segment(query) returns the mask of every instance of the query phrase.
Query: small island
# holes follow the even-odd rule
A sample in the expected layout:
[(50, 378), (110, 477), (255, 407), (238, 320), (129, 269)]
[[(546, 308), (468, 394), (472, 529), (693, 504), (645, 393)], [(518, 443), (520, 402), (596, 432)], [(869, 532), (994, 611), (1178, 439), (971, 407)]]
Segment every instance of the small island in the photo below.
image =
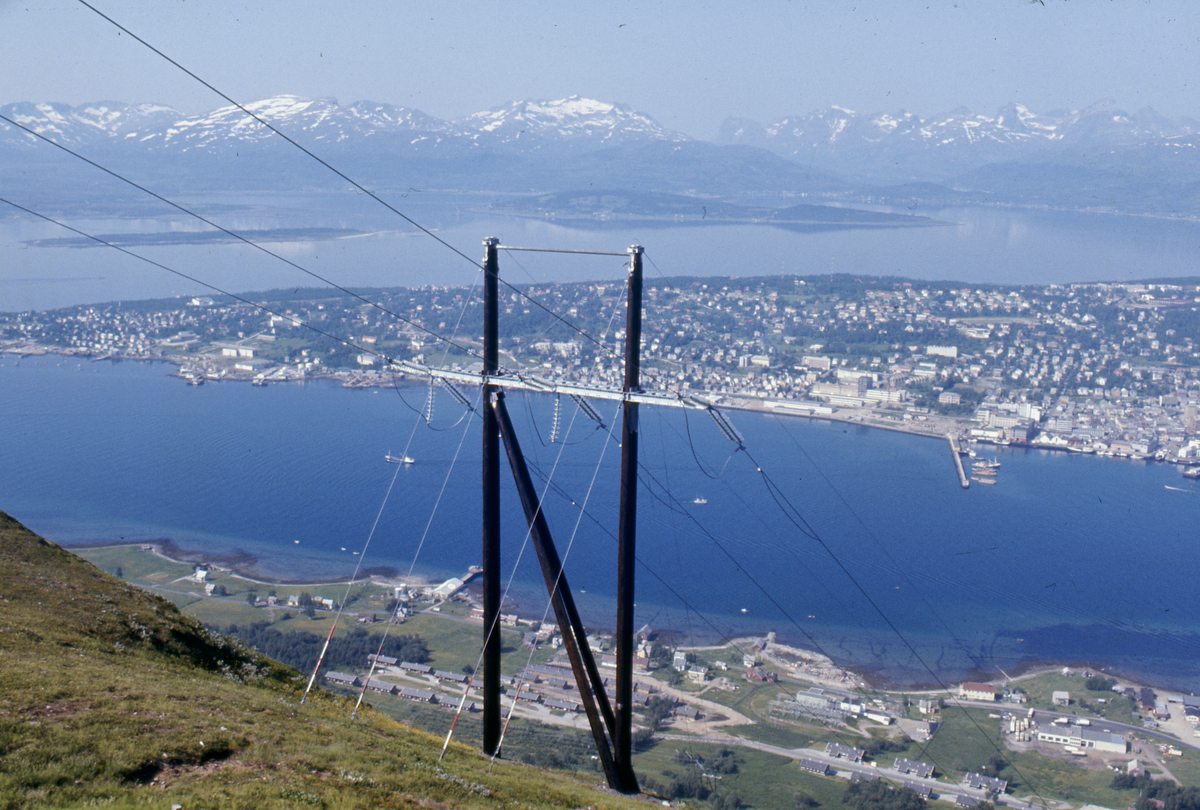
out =
[(800, 204), (782, 208), (740, 205), (707, 198), (649, 192), (636, 194), (626, 192), (589, 190), (543, 194), (530, 197), (518, 197), (495, 203), (485, 209), (471, 209), (477, 212), (548, 220), (583, 228), (597, 228), (612, 224), (687, 225), (758, 224), (798, 230), (832, 230), (943, 226), (952, 224), (926, 217), (865, 210), (856, 208), (813, 204)]
[(329, 228), (278, 228), (240, 231), (235, 236), (232, 232), (219, 230), (103, 234), (93, 237), (69, 237), (26, 240), (22, 243), (29, 247), (52, 248), (83, 248), (107, 246), (132, 247), (232, 244), (246, 241), (260, 243), (324, 241), (362, 236), (363, 232), (351, 229)]

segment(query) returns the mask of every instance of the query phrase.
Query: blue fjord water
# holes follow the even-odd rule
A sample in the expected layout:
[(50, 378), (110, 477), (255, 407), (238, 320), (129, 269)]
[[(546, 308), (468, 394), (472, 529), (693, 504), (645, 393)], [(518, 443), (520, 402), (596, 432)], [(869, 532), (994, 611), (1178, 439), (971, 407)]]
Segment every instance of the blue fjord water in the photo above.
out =
[[(464, 255), (456, 257), (444, 245), (394, 219), (380, 218), (377, 206), (363, 199), (342, 214), (329, 213), (329, 200), (275, 199), (279, 215), (221, 216), (220, 224), (237, 232), (280, 227), (354, 228), (369, 235), (332, 241), (270, 243), (265, 247), (310, 271), (348, 286), (413, 286), (432, 283), (469, 285), (476, 281), (483, 237), (496, 236), (502, 244), (618, 251), (634, 243), (647, 247), (647, 283), (663, 276), (749, 276), (842, 273), (981, 283), (1033, 284), (1139, 280), (1200, 275), (1200, 223), (1152, 218), (993, 208), (953, 208), (918, 212), (944, 224), (935, 227), (807, 231), (757, 225), (692, 225), (628, 222), (570, 223), (474, 214), (450, 205), (423, 207), (415, 198), (400, 206)], [(40, 310), (83, 303), (210, 294), (209, 288), (102, 246), (83, 249), (26, 247), (26, 241), (74, 236), (58, 226), (26, 217), (5, 220), (0, 214), (0, 311)], [(133, 248), (133, 252), (224, 290), (235, 292), (317, 285), (318, 280), (243, 244), (205, 244)], [(501, 276), (514, 283), (623, 279), (622, 258), (526, 253), (501, 259)], [(70, 224), (92, 234), (135, 233), (198, 229), (195, 220), (166, 217), (112, 220), (70, 220)]]
[[(1196, 530), (1200, 494), (1170, 466), (1000, 448), (999, 485), (960, 490), (945, 441), (838, 423), (732, 412), (747, 449), (738, 452), (703, 414), (644, 409), (640, 441), (644, 470), (639, 523), (638, 622), (708, 641), (727, 635), (775, 630), (783, 641), (820, 649), (842, 664), (858, 666), (895, 681), (926, 683), (1038, 661), (1093, 661), (1160, 683), (1200, 688)], [(427, 389), (348, 390), (326, 381), (258, 387), (230, 382), (188, 387), (163, 364), (91, 362), (51, 356), (0, 359), (0, 507), (42, 535), (66, 545), (96, 540), (169, 538), (189, 550), (252, 553), (266, 576), (316, 578), (350, 574), (379, 514), (379, 522), (362, 562), (436, 579), (460, 574), (479, 559), (479, 424), (441, 395), (432, 428), (416, 423)], [(595, 626), (611, 626), (613, 611), (618, 448), (605, 432), (562, 403), (563, 443), (549, 443), (554, 405), (551, 397), (512, 393), (507, 400), (533, 467), (576, 502), (588, 501), (586, 517), (556, 493), (547, 500), (550, 523), (585, 615)], [(511, 594), (516, 609), (540, 616), (546, 601), (514, 493), (505, 490), (505, 570), (520, 557)], [(385, 452), (408, 451), (418, 462), (409, 468), (384, 463)], [(609, 425), (618, 422), (610, 402), (598, 404)]]

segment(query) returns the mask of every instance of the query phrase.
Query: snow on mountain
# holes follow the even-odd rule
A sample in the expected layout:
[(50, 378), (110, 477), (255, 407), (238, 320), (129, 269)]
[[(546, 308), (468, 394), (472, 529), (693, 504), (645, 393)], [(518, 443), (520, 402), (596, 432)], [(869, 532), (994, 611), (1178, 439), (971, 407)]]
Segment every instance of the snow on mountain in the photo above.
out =
[(1119, 108), (1108, 99), (1081, 110), (1036, 114), (1024, 105), (1011, 102), (991, 117), (962, 108), (923, 119), (905, 111), (865, 115), (837, 106), (802, 116), (789, 117), (765, 126), (741, 119), (729, 119), (723, 125), (717, 142), (750, 144), (766, 148), (783, 156), (833, 170), (891, 180), (915, 177), (943, 177), (988, 163), (1015, 160), (1041, 151), (1097, 144), (1125, 147), (1200, 132), (1195, 122), (1184, 119), (1172, 121), (1148, 108), (1132, 115)]
[[(35, 103), (24, 102), (4, 105), (0, 110), (4, 116), (31, 130), (66, 146), (77, 146), (115, 138), (136, 137), (139, 132), (154, 130), (179, 117), (180, 113), (166, 106), (153, 104), (127, 104), (119, 102), (95, 102), (75, 107), (59, 103)], [(0, 133), (7, 142), (34, 145), (38, 138), (0, 121)]]
[[(338, 144), (348, 148), (384, 144), (393, 149), (408, 147), (427, 150), (454, 143), (458, 149), (540, 145), (548, 142), (595, 148), (640, 140), (684, 141), (690, 139), (625, 106), (576, 97), (552, 101), (519, 101), (449, 123), (416, 110), (365, 100), (343, 107), (333, 98), (308, 99), (292, 95), (282, 95), (247, 103), (244, 110), (231, 104), (200, 115), (187, 116), (163, 106), (108, 103), (79, 105), (17, 103), (3, 108), (5, 115), (64, 145), (75, 146), (102, 141), (131, 140), (147, 151), (206, 152), (244, 149), (251, 145), (270, 147), (283, 144), (264, 121), (306, 146)], [(37, 140), (1, 123), (0, 137), (9, 143)]]
[(504, 144), (532, 141), (590, 141), (597, 144), (610, 145), (636, 140), (689, 141), (687, 136), (664, 128), (648, 116), (635, 111), (627, 105), (607, 103), (574, 96), (552, 101), (519, 101), (468, 116), (455, 122), (478, 139), (486, 137)]
[(169, 126), (147, 134), (140, 139), (147, 147), (208, 150), (260, 143), (274, 145), (280, 140), (271, 127), (306, 145), (336, 143), (405, 134), (450, 133), (450, 125), (415, 110), (367, 101), (361, 101), (344, 108), (333, 98), (307, 99), (290, 95), (282, 95), (247, 103), (243, 109), (233, 105), (222, 107), (205, 114), (176, 120)]
[[(988, 116), (963, 108), (925, 118), (904, 110), (866, 114), (838, 106), (764, 125), (744, 119), (726, 119), (716, 143), (694, 140), (625, 105), (573, 96), (552, 101), (518, 101), (448, 122), (412, 109), (366, 100), (343, 106), (335, 99), (281, 95), (191, 116), (161, 105), (97, 102), (81, 105), (20, 102), (0, 108), (4, 117), (116, 170), (129, 169), (185, 189), (228, 187), (235, 181), (246, 188), (297, 189), (319, 182), (307, 160), (262, 122), (269, 124), (338, 167), (377, 186), (551, 190), (578, 183), (586, 170), (596, 182), (656, 191), (708, 189), (708, 193), (829, 192), (885, 195), (878, 187), (903, 186), (907, 195), (921, 182), (925, 197), (957, 200), (960, 194), (987, 194), (1021, 204), (1091, 205), (1098, 188), (1115, 201), (1130, 188), (1128, 177), (1144, 175), (1148, 183), (1130, 203), (1136, 210), (1198, 211), (1200, 124), (1189, 119), (1169, 119), (1148, 108), (1130, 114), (1108, 99), (1080, 110), (1037, 112), (1013, 102)], [(23, 130), (0, 121), (0, 180), (69, 187), (94, 181), (95, 169), (71, 160)], [(1174, 196), (1160, 193), (1165, 185), (1185, 189)]]

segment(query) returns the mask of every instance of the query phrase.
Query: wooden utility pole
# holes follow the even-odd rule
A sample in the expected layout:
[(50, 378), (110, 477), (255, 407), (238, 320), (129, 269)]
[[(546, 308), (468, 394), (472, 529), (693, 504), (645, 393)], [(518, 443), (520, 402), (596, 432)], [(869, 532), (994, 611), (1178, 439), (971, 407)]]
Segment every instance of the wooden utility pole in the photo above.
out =
[[(632, 766), (632, 699), (634, 640), (638, 441), (638, 404), (627, 397), (623, 403), (620, 502), (618, 534), (617, 585), (617, 610), (615, 648), (616, 659), (614, 756), (622, 792), (635, 793), (639, 790)], [(639, 392), (641, 320), (642, 308), (642, 247), (634, 245), (628, 249), (630, 258), (625, 339), (625, 362), (623, 392), (627, 395)]]
[[(501, 694), (501, 634), (499, 621), (501, 605), (500, 536), (500, 472), (499, 428), (495, 411), (488, 406), (483, 408), (482, 465), (482, 585), (484, 635), (483, 648), (483, 752), (488, 756), (496, 755), (502, 733)], [(489, 404), (496, 387), (491, 381), (498, 371), (498, 278), (497, 237), (484, 239), (484, 302), (483, 401)]]
[[(505, 249), (607, 255), (628, 255), (630, 260), (624, 386), (618, 397), (623, 400), (622, 468), (618, 538), (618, 594), (616, 640), (617, 675), (615, 709), (608, 698), (544, 514), (505, 406), (503, 392), (498, 382), (498, 239), (485, 239), (484, 277), (483, 418), (483, 557), (482, 561), (484, 638), (483, 665), (483, 753), (494, 756), (502, 737), (499, 615), (501, 607), (499, 479), (499, 440), (503, 441), (551, 601), (609, 786), (622, 794), (640, 791), (632, 765), (632, 665), (634, 654), (634, 582), (637, 491), (638, 401), (646, 398), (639, 385), (642, 294), (642, 246), (631, 246), (625, 254), (596, 251), (509, 247)], [(661, 398), (666, 404), (699, 407), (689, 400)], [(516, 377), (511, 382), (520, 388), (524, 381)], [(439, 371), (446, 379), (453, 375)]]
[(530, 538), (535, 548), (553, 609), (576, 682), (576, 687), (596, 744), (598, 757), (610, 787), (624, 792), (624, 781), (619, 774), (614, 758), (610, 738), (615, 725), (615, 718), (604, 689), (603, 679), (596, 664), (559, 556), (504, 402), (504, 393), (498, 390), (488, 407), (495, 410), (516, 486), (530, 529)]

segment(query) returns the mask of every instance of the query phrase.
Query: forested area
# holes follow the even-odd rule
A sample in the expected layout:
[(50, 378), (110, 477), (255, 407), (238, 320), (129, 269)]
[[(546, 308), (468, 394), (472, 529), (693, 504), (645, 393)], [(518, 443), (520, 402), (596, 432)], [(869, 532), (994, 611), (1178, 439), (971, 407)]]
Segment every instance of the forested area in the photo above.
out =
[[(322, 634), (299, 631), (283, 632), (273, 628), (265, 621), (246, 625), (232, 625), (222, 628), (214, 628), (220, 633), (237, 638), (245, 644), (274, 659), (294, 667), (303, 672), (311, 672), (318, 660), (325, 638)], [(368, 666), (368, 656), (380, 651), (381, 636), (358, 627), (346, 633), (335, 633), (331, 640), (322, 667), (323, 671), (340, 669), (359, 670)], [(430, 657), (426, 642), (416, 635), (389, 635), (385, 640), (380, 654), (415, 663), (425, 663)]]

